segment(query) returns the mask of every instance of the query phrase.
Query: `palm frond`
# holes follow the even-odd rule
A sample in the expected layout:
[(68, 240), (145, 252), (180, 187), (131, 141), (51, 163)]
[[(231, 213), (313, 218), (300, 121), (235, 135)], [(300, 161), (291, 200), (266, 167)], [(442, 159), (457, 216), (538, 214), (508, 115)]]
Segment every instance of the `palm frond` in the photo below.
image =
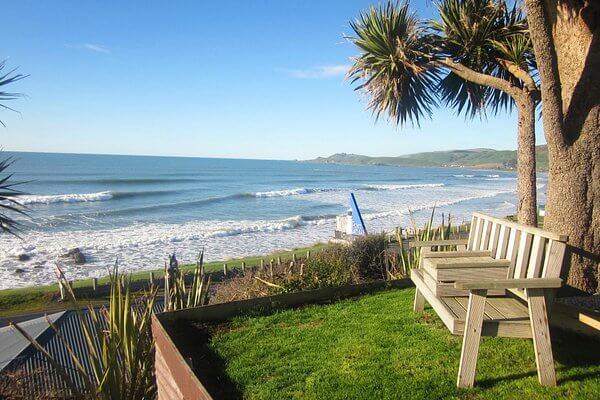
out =
[[(13, 100), (17, 98), (22, 97), (22, 94), (18, 93), (4, 91), (3, 87), (14, 83), (27, 77), (27, 75), (18, 74), (14, 72), (16, 72), (16, 68), (11, 70), (6, 73), (2, 74), (2, 72), (6, 66), (6, 60), (0, 62), (0, 108), (12, 111), (17, 111), (3, 103), (7, 101)], [(0, 125), (5, 126), (4, 122), (0, 119)]]
[[(529, 40), (526, 19), (516, 2), (510, 9), (505, 0), (442, 0), (437, 3), (440, 21), (430, 21), (430, 27), (436, 38), (437, 47), (436, 57), (448, 57), (476, 71), (506, 80), (518, 86), (523, 84), (501, 65), (500, 61), (507, 60), (523, 67), (529, 72), (532, 66), (533, 52), (525, 46)], [(450, 72), (438, 82), (438, 92), (442, 101), (446, 104), (456, 109), (458, 114), (462, 113), (471, 118), (477, 115), (485, 115), (488, 109), (495, 114), (503, 110), (511, 110), (514, 104), (510, 96), (499, 90), (474, 84), (466, 81)]]
[(18, 201), (18, 197), (24, 194), (23, 192), (13, 188), (20, 183), (11, 182), (12, 174), (1, 176), (13, 163), (15, 161), (10, 157), (0, 161), (0, 232), (14, 234), (12, 235), (18, 236), (18, 232), (21, 224), (16, 220), (15, 220), (11, 214), (18, 214), (26, 216), (26, 208)]
[(430, 45), (428, 41), (425, 28), (410, 10), (408, 1), (403, 3), (390, 1), (361, 13), (358, 18), (350, 23), (355, 36), (348, 38), (360, 51), (346, 77), (358, 86), (354, 88), (370, 97), (367, 108), (375, 114), (376, 119), (385, 116), (398, 125), (403, 125), (408, 121), (417, 126), (422, 116), (430, 116), (436, 103), (436, 97), (433, 89), (438, 78), (438, 69), (430, 63)]

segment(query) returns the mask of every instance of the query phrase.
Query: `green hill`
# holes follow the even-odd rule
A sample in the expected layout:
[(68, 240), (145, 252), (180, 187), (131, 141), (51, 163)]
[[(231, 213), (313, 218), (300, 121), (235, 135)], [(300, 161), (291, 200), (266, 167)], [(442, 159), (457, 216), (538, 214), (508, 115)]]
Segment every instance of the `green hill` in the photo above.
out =
[[(355, 154), (339, 153), (326, 157), (319, 157), (308, 162), (321, 163), (328, 163), (350, 165), (374, 165), (407, 166), (450, 167), (463, 167), (485, 169), (494, 169), (511, 170), (516, 168), (517, 162), (516, 150), (496, 150), (483, 148), (479, 149), (457, 150), (428, 152), (392, 157), (373, 157)], [(548, 169), (547, 145), (536, 146), (537, 169), (543, 171)]]

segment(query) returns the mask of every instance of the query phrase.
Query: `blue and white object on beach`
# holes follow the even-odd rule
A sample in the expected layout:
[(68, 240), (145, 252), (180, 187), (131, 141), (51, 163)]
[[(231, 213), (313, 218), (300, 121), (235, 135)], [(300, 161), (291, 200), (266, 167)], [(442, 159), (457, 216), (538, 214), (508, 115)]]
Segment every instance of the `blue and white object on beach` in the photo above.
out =
[(352, 212), (351, 233), (352, 235), (356, 235), (363, 236), (367, 234), (366, 228), (361, 214), (354, 195), (353, 193), (350, 193), (350, 204)]

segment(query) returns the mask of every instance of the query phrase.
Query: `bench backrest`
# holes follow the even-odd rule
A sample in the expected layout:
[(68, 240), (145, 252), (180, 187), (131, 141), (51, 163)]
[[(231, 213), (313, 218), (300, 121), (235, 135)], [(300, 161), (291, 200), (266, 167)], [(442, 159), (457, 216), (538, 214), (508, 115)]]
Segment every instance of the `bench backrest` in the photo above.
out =
[(471, 228), (467, 246), (467, 250), (488, 250), (494, 258), (511, 260), (507, 279), (532, 278), (555, 278), (559, 277), (564, 256), (568, 237), (503, 219), (479, 213), (473, 213)]

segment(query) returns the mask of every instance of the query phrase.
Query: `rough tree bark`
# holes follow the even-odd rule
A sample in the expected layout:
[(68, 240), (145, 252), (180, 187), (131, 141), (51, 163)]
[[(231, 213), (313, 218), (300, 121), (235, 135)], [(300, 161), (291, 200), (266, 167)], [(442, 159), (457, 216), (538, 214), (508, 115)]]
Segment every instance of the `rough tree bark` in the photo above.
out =
[(596, 0), (525, 0), (531, 37), (534, 46), (541, 82), (544, 127), (549, 153), (549, 180), (545, 222), (546, 229), (569, 235), (569, 253), (563, 272), (569, 286), (590, 293), (599, 292), (598, 280), (600, 257), (600, 77), (600, 3)]
[(518, 178), (517, 187), (518, 199), (517, 212), (518, 222), (533, 226), (537, 226), (537, 209), (535, 143), (535, 112), (536, 102), (532, 95), (524, 93), (516, 99), (518, 114), (518, 137), (517, 160), (517, 172)]

